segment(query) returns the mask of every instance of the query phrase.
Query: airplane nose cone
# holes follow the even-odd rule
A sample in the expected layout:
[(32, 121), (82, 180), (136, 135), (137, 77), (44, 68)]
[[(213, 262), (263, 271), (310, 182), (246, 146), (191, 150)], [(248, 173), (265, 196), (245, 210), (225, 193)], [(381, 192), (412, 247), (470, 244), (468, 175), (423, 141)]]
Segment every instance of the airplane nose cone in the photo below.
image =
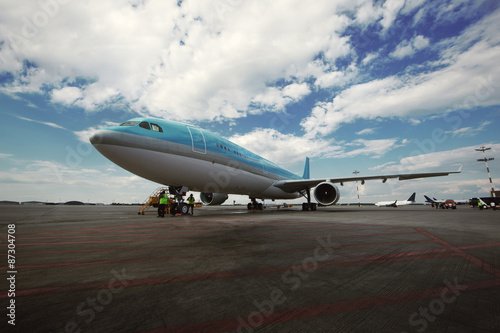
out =
[(95, 146), (96, 145), (101, 144), (103, 140), (103, 131), (99, 130), (98, 130), (94, 132), (89, 138), (90, 143)]

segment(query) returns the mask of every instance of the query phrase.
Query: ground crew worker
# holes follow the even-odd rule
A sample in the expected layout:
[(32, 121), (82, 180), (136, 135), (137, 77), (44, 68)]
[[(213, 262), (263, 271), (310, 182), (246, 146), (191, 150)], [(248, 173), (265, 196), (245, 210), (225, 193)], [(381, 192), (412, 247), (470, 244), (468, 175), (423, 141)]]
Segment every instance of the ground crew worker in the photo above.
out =
[(194, 207), (195, 199), (193, 195), (194, 194), (189, 194), (191, 195), (187, 198), (187, 202), (189, 206), (191, 209), (191, 215), (194, 215)]
[(166, 191), (162, 191), (159, 196), (158, 215), (158, 217), (164, 217), (165, 215), (165, 208), (168, 203), (168, 195), (164, 192)]
[(478, 202), (478, 206), (480, 210), (483, 210), (483, 206), (480, 200)]
[(490, 207), (494, 210), (496, 210), (496, 205), (495, 201), (493, 201), (490, 203)]

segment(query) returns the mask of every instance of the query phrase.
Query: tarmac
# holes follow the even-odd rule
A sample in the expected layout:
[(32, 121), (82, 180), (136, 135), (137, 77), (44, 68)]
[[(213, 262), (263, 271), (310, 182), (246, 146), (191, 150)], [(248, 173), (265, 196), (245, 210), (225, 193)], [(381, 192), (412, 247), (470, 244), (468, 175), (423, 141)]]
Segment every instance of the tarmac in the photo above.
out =
[[(500, 332), (500, 211), (474, 209), (461, 205), (454, 211), (414, 205), (395, 208), (345, 206), (323, 207), (314, 212), (301, 212), (299, 208), (275, 209), (248, 212), (245, 207), (206, 207), (195, 209), (195, 215), (159, 218), (152, 209), (143, 216), (137, 214), (138, 207), (122, 206), (0, 206), (1, 291), (2, 332), (307, 332)], [(7, 257), (9, 249), (15, 249), (14, 257)]]

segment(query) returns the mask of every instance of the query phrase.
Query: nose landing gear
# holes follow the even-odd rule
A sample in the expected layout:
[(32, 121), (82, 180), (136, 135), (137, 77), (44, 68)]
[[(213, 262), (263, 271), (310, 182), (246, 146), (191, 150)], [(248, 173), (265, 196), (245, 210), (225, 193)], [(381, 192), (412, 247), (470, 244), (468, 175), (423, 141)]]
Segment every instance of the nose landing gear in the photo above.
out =
[(261, 203), (257, 203), (256, 198), (249, 198), (253, 201), (252, 202), (247, 204), (247, 209), (250, 210), (263, 210), (263, 204)]
[(188, 215), (189, 213), (189, 205), (183, 202), (183, 197), (189, 189), (186, 187), (169, 187), (169, 193), (175, 196), (175, 198), (176, 202), (171, 205), (170, 210), (171, 215), (174, 216), (177, 214)]

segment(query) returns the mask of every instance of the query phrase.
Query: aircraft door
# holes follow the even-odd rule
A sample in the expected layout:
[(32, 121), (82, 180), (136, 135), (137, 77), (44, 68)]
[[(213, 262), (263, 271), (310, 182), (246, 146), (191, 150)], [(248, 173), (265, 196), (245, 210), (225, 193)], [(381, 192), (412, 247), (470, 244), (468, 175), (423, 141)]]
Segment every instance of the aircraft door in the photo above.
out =
[(192, 142), (192, 148), (193, 152), (201, 153), (202, 154), (206, 154), (206, 142), (203, 134), (200, 129), (188, 126), (189, 127), (187, 127), (190, 133)]
[(266, 175), (268, 172), (267, 166), (264, 161), (264, 160), (259, 161), (261, 162), (261, 165), (262, 169)]

